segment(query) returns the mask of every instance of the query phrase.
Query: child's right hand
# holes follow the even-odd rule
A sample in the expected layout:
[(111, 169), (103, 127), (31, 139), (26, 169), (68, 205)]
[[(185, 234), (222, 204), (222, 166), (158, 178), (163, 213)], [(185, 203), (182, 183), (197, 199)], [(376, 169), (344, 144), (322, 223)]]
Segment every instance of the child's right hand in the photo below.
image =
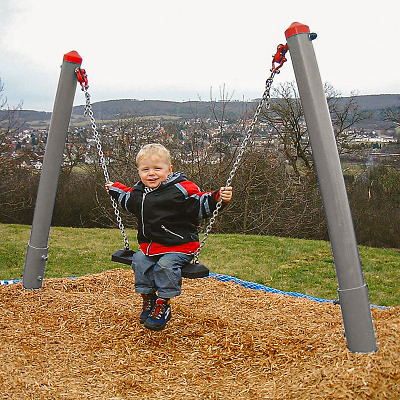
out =
[(220, 188), (218, 202), (221, 198), (224, 204), (228, 203), (232, 198), (232, 187), (230, 186), (226, 187), (222, 187)]
[(109, 182), (105, 183), (105, 188), (108, 194), (109, 194), (109, 188), (115, 183), (113, 182)]

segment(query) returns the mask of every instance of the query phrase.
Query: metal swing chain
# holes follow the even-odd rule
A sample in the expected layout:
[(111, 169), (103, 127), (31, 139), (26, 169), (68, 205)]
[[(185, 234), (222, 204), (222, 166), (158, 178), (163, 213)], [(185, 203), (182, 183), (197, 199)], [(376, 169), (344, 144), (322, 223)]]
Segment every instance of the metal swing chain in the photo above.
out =
[[(255, 113), (242, 142), (239, 148), (239, 150), (232, 168), (225, 184), (225, 187), (230, 186), (241, 161), (243, 155), (250, 140), (257, 122), (264, 105), (267, 110), (270, 106), (270, 92), (275, 75), (278, 74), (281, 67), (286, 60), (285, 55), (287, 51), (287, 45), (279, 45), (276, 53), (274, 56), (272, 63), (271, 73), (270, 77), (266, 80), (265, 89), (261, 99), (256, 109)], [(223, 200), (220, 198), (206, 228), (200, 245), (195, 254), (193, 260), (194, 263), (198, 263), (199, 256), (203, 248), (210, 233), (222, 206)], [(278, 63), (277, 67), (274, 63)]]
[[(288, 49), (287, 45), (279, 44), (276, 53), (273, 57), (270, 77), (266, 81), (265, 90), (257, 107), (251, 123), (241, 144), (236, 158), (224, 187), (230, 186), (240, 163), (245, 150), (252, 135), (260, 114), (264, 106), (269, 110), (270, 104), (270, 92), (275, 75), (278, 74), (280, 69), (286, 60), (285, 55)], [(94, 138), (98, 152), (101, 166), (103, 170), (104, 176), (106, 183), (110, 182), (106, 162), (102, 148), (100, 137), (98, 133), (95, 119), (93, 113), (90, 100), (90, 96), (88, 92), (88, 81), (85, 69), (76, 68), (75, 72), (85, 94), (86, 100), (84, 115), (89, 116)], [(224, 201), (220, 199), (217, 204), (204, 233), (201, 243), (194, 255), (193, 262), (198, 263), (198, 259), (215, 222)], [(126, 251), (129, 248), (129, 244), (119, 211), (117, 202), (111, 196), (111, 201), (121, 234), (123, 237)]]
[[(102, 146), (99, 134), (97, 130), (96, 122), (94, 116), (88, 91), (88, 87), (87, 78), (85, 70), (79, 69), (77, 68), (75, 72), (77, 75), (86, 99), (86, 102), (84, 110), (84, 116), (90, 118), (91, 126), (94, 140), (95, 140), (99, 158), (99, 162), (104, 174), (105, 182), (109, 184), (110, 180), (106, 160), (104, 154), (102, 150)], [(118, 207), (118, 203), (116, 202), (114, 198), (110, 197), (115, 216), (124, 241), (124, 246), (125, 250), (129, 250), (129, 243)]]

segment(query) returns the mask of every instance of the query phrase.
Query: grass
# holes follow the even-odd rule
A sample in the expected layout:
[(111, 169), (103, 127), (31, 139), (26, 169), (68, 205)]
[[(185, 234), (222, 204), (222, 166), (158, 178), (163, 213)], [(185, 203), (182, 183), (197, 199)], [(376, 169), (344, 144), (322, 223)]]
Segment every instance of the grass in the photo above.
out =
[[(200, 258), (201, 262), (208, 266), (212, 272), (234, 276), (244, 280), (255, 282), (284, 291), (300, 292), (311, 296), (329, 299), (337, 299), (337, 282), (329, 242), (253, 235), (214, 235), (210, 236)], [(49, 259), (46, 266), (45, 278), (79, 276), (96, 273), (115, 268), (131, 268), (128, 266), (110, 262), (110, 255), (117, 249), (122, 247), (123, 242), (119, 230), (52, 227), (49, 246)], [(400, 251), (396, 249), (384, 249), (359, 246), (363, 265), (365, 280), (368, 285), (372, 304), (384, 306), (400, 306)], [(26, 249), (30, 232), (30, 226), (0, 224), (0, 279), (18, 279), (22, 278)], [(134, 251), (138, 247), (135, 240), (136, 232), (127, 230)]]

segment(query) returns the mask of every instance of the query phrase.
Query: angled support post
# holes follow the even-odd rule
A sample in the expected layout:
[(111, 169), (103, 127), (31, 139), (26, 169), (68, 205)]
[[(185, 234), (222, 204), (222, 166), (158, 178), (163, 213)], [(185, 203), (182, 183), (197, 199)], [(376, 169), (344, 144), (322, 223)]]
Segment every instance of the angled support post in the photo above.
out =
[(285, 33), (294, 71), (312, 148), (314, 163), (325, 215), (338, 284), (338, 294), (347, 346), (350, 351), (360, 353), (369, 353), (378, 351), (372, 317), (368, 289), (364, 279), (362, 266), (346, 189), (333, 129), (329, 111), (312, 43), (316, 35), (310, 33), (309, 27), (296, 22), (289, 27)]
[(52, 218), (63, 157), (64, 148), (71, 116), (77, 81), (75, 69), (81, 65), (82, 59), (77, 52), (73, 51), (64, 55), (48, 134), (44, 158), (38, 189), (31, 231), (26, 254), (23, 276), (23, 288), (28, 289), (38, 289), (42, 287), (46, 263), (48, 258), (48, 245)]

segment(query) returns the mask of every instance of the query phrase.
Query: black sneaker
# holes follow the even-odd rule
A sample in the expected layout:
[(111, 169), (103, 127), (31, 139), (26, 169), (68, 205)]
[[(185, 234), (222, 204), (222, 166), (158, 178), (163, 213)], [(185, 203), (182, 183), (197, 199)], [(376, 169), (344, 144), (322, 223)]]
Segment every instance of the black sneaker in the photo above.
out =
[(170, 299), (166, 299), (158, 298), (150, 314), (146, 320), (144, 324), (145, 327), (151, 330), (158, 331), (163, 330), (171, 317)]
[(139, 318), (139, 322), (142, 324), (146, 321), (150, 314), (156, 302), (157, 297), (155, 293), (150, 293), (152, 294), (141, 294), (143, 300), (143, 304), (142, 311)]

